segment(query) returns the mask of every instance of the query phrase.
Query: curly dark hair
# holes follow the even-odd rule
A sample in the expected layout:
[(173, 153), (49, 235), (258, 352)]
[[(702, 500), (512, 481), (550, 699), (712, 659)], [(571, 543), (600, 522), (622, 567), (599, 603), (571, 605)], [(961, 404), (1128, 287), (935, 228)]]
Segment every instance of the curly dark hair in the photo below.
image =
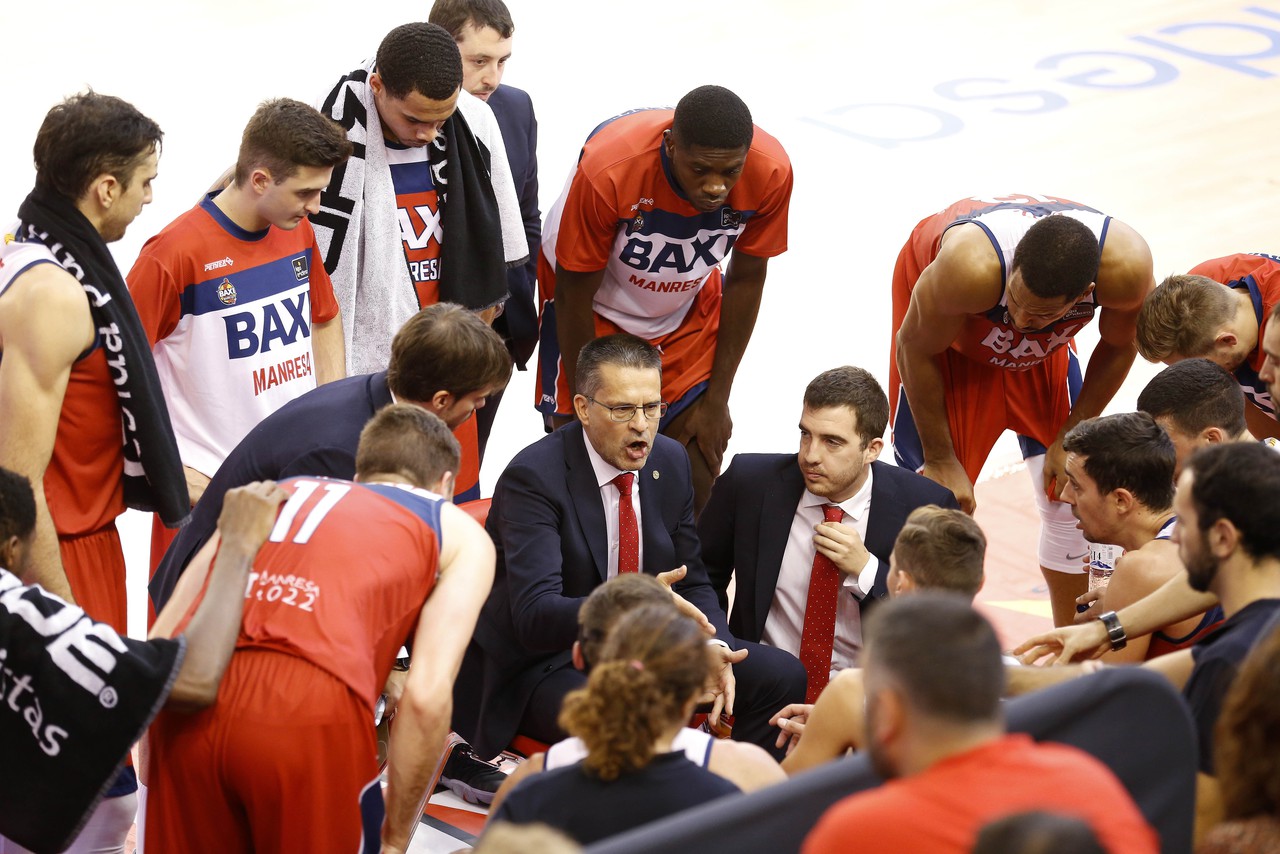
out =
[(73, 200), (79, 200), (98, 176), (109, 173), (127, 189), (144, 159), (161, 146), (163, 133), (159, 126), (125, 100), (90, 91), (72, 96), (50, 109), (38, 131), (33, 150), (37, 185)]
[(381, 42), (376, 55), (376, 70), (390, 96), (397, 99), (405, 98), (415, 91), (428, 99), (442, 101), (451, 98), (461, 85), (463, 77), (460, 51), (452, 35), (437, 24), (415, 22), (395, 27)]
[(584, 769), (607, 782), (646, 766), (654, 755), (654, 741), (663, 730), (682, 722), (687, 704), (701, 693), (711, 671), (711, 660), (705, 637), (697, 624), (666, 604), (649, 604), (636, 609), (620, 619), (606, 641), (599, 660), (592, 669), (585, 688), (572, 692), (565, 698), (559, 722), (565, 730), (581, 739), (589, 752), (583, 762)]
[(8, 541), (10, 537), (16, 536), (20, 539), (26, 539), (34, 533), (36, 522), (36, 505), (30, 481), (27, 477), (0, 466), (0, 542)]

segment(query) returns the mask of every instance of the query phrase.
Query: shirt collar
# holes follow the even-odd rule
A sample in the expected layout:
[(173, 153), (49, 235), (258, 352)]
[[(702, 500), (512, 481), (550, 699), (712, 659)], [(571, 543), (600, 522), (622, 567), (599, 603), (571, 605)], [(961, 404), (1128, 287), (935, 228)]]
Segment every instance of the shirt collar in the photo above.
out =
[[(866, 512), (870, 503), (874, 472), (869, 465), (867, 475), (863, 485), (855, 495), (837, 505), (843, 510), (847, 518), (853, 522), (859, 521)], [(824, 497), (815, 495), (806, 489), (805, 493), (801, 500), (801, 507), (813, 507), (825, 505), (831, 503)]]
[[(613, 481), (618, 475), (626, 472), (613, 466), (602, 458), (592, 445), (584, 429), (582, 433), (582, 438), (599, 487), (602, 488)], [(633, 490), (639, 481), (638, 472), (632, 472), (637, 475), (633, 485)]]

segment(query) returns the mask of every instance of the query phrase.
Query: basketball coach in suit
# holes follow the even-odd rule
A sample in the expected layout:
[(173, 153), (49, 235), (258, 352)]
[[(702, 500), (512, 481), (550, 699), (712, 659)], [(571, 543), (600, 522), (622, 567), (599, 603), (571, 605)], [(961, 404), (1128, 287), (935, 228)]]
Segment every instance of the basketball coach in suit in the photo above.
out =
[(482, 612), (455, 690), (454, 729), (470, 741), (480, 756), (496, 756), (517, 733), (550, 743), (564, 737), (557, 720), (564, 695), (585, 684), (585, 676), (570, 663), (579, 607), (592, 590), (618, 573), (639, 570), (655, 576), (684, 566), (687, 572), (672, 589), (704, 614), (716, 633), (709, 642), (722, 664), (717, 697), (737, 713), (732, 737), (760, 745), (778, 756), (770, 716), (787, 704), (804, 698), (804, 671), (795, 657), (780, 650), (735, 640), (700, 559), (689, 462), (682, 445), (656, 432), (667, 405), (661, 402), (661, 358), (658, 350), (635, 336), (620, 333), (588, 342), (579, 355), (574, 403), (577, 420), (519, 452), (497, 482), (486, 526), (497, 547), (497, 571), (491, 595)]
[(854, 366), (826, 370), (807, 386), (800, 423), (799, 454), (738, 454), (717, 481), (697, 525), (709, 578), (725, 608), (730, 578), (736, 575), (736, 593), (729, 626), (736, 637), (777, 647), (798, 656), (808, 673), (807, 702), (813, 703), (833, 672), (856, 664), (861, 645), (862, 611), (887, 595), (886, 581), (893, 544), (908, 515), (922, 504), (959, 507), (951, 491), (916, 473), (877, 461), (890, 408), (883, 389), (869, 372)]

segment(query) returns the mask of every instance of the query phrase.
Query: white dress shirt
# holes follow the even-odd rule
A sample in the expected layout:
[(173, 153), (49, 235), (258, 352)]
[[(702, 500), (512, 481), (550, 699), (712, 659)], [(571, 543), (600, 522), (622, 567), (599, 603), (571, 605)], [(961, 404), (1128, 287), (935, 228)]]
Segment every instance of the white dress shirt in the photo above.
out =
[[(598, 483), (605, 520), (607, 542), (609, 547), (608, 556), (607, 579), (615, 578), (618, 573), (620, 542), (619, 519), (620, 489), (611, 481), (619, 475), (627, 473), (605, 461), (594, 448), (584, 430), (583, 440)], [(639, 497), (640, 483), (640, 472), (635, 470), (631, 496), (631, 500), (637, 522), (638, 538), (638, 566), (643, 572), (643, 527)]]
[[(806, 490), (797, 505), (780, 569), (774, 597), (763, 631), (762, 642), (791, 652), (798, 657), (802, 640), (803, 622), (816, 547), (814, 543), (815, 527), (824, 521), (823, 507), (831, 502)], [(844, 574), (838, 604), (831, 673), (857, 665), (862, 645), (860, 614), (860, 601), (872, 589), (879, 567), (877, 557), (869, 555), (868, 562), (857, 578)], [(854, 527), (865, 542), (872, 490), (873, 473), (869, 466), (867, 479), (857, 494), (838, 505), (845, 513), (844, 524)]]

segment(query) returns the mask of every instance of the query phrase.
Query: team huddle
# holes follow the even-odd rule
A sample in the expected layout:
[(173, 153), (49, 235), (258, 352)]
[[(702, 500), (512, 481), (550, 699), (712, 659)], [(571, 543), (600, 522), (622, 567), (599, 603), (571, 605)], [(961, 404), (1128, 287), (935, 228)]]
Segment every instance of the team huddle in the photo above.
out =
[[(571, 851), (700, 805), (786, 790), (795, 775), (859, 753), (886, 781), (790, 831), (810, 851), (1030, 851), (1020, 841), (1052, 837), (1078, 851), (1192, 850), (1267, 850), (1280, 841), (1274, 773), (1259, 760), (1280, 751), (1280, 702), (1263, 677), (1280, 665), (1280, 257), (1244, 253), (1206, 261), (1157, 285), (1148, 243), (1124, 221), (1064, 197), (1010, 193), (963, 199), (921, 219), (896, 257), (887, 384), (860, 366), (823, 370), (803, 392), (796, 451), (725, 455), (733, 431), (729, 395), (754, 329), (771, 258), (786, 252), (793, 177), (789, 154), (729, 88), (700, 85), (669, 108), (600, 116), (554, 205), (538, 210), (537, 123), (529, 94), (500, 82), (516, 29), (502, 0), (435, 0), (428, 22), (401, 25), (314, 102), (264, 100), (245, 127), (236, 160), (196, 205), (149, 239), (126, 274), (108, 250), (151, 199), (164, 132), (128, 102), (89, 90), (52, 107), (35, 137), (36, 179), (0, 249), (0, 743), (23, 775), (0, 775), (0, 851), (123, 851), (130, 827), (151, 851), (406, 851), (436, 782), (491, 811), (479, 849)], [(1160, 674), (1186, 704), (1195, 806), (1176, 840), (1098, 754), (1007, 730), (1001, 698), (1063, 688), (1086, 698), (1099, 670), (1123, 663)], [(1041, 522), (1038, 555), (1056, 628), (1006, 653), (972, 602), (982, 585), (987, 536), (973, 519), (978, 474), (1004, 431), (1017, 433)], [(509, 377), (532, 364), (545, 434), (518, 452), (482, 499), (479, 469)], [(127, 638), (124, 552), (115, 522), (127, 507), (152, 512), (149, 640)], [(1136, 412), (1103, 415), (1138, 356), (1168, 365), (1140, 393)], [(1088, 555), (1100, 543), (1121, 554), (1106, 585), (1091, 586)], [(1082, 366), (1074, 338), (1095, 322), (1100, 340)]]

